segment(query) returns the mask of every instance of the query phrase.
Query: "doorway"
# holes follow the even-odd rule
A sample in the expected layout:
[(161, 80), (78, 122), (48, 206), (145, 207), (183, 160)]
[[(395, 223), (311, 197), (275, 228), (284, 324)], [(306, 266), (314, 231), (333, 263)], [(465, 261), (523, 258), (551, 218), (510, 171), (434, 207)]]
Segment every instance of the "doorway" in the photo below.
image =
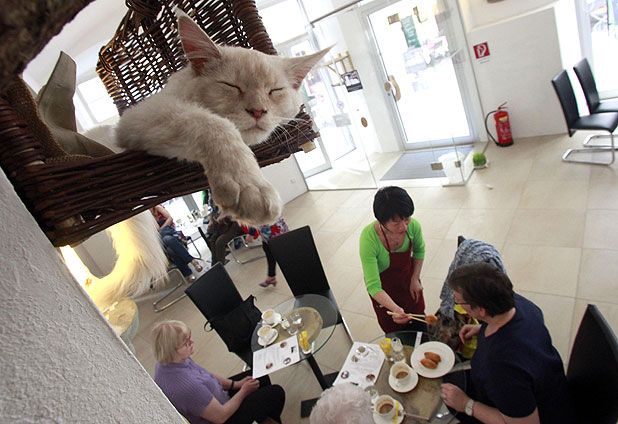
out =
[(385, 0), (374, 2), (360, 9), (376, 53), (376, 67), (384, 81), (384, 90), (394, 121), (398, 124), (404, 148), (408, 150), (441, 147), (473, 142), (479, 138), (474, 114), (481, 110), (476, 93), (471, 66), (468, 59), (464, 33), (456, 3), (439, 0), (401, 0), (394, 2)]

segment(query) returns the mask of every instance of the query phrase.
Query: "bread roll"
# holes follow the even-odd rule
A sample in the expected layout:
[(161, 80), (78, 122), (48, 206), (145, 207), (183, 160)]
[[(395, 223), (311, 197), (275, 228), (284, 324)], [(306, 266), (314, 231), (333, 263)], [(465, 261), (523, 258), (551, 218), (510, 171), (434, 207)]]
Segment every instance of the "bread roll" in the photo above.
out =
[(431, 352), (425, 352), (424, 354), (425, 358), (426, 358), (436, 363), (439, 363), (441, 360), (440, 354), (439, 356), (438, 354)]
[(429, 369), (434, 369), (436, 368), (438, 364), (430, 359), (425, 358), (420, 361), (420, 362), (423, 366)]

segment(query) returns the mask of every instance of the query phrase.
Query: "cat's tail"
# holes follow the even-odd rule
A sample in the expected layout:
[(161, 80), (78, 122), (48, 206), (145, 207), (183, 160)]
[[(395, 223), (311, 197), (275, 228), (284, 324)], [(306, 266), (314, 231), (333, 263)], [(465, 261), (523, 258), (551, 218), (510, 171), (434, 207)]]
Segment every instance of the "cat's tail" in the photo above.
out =
[(146, 211), (119, 223), (109, 228), (117, 258), (115, 265), (111, 273), (100, 279), (95, 279), (95, 287), (98, 292), (97, 296), (103, 304), (108, 304), (115, 300), (130, 296), (138, 296), (149, 290), (154, 285), (164, 285), (167, 271), (168, 261), (163, 249), (161, 239), (154, 219), (150, 212)]

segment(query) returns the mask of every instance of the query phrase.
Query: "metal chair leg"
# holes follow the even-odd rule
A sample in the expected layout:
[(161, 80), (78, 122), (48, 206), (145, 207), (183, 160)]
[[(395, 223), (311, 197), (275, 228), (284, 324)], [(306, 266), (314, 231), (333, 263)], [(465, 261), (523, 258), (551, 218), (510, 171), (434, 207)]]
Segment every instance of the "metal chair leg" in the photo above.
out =
[(596, 139), (611, 139), (611, 134), (593, 134), (595, 135), (590, 135), (586, 137), (582, 144), (585, 147), (597, 148), (604, 147), (612, 147), (608, 144), (602, 144), (598, 145), (592, 144), (592, 141)]
[[(601, 165), (605, 165), (607, 166), (613, 164), (615, 160), (615, 154), (614, 135), (610, 133), (610, 138), (611, 142), (610, 146), (604, 147), (592, 147), (581, 149), (569, 149), (562, 155), (562, 160), (566, 162), (583, 163)], [(568, 159), (568, 156), (573, 153), (590, 153), (592, 152), (611, 152), (611, 160), (608, 162), (590, 161), (580, 160)]]
[(186, 237), (186, 238), (193, 246), (197, 253), (199, 258), (202, 259), (202, 256), (193, 239), (189, 236), (190, 237)]
[(154, 302), (153, 303), (153, 308), (156, 313), (160, 312), (168, 308), (183, 299), (186, 295), (184, 292), (180, 295), (161, 307), (158, 307), (159, 303), (163, 301), (169, 297), (174, 292), (185, 284), (185, 280), (180, 271), (176, 268), (172, 268), (168, 273), (168, 277), (171, 274), (178, 274), (180, 279), (178, 284), (161, 297)]
[(258, 255), (244, 260), (239, 259), (235, 254), (234, 241), (241, 237), (244, 246), (248, 249), (253, 249), (261, 246), (261, 244), (253, 246), (248, 245), (244, 239), (244, 235), (233, 238), (228, 243), (228, 247), (232, 256), (236, 262), (236, 263), (241, 264), (245, 264), (265, 257), (265, 254)]

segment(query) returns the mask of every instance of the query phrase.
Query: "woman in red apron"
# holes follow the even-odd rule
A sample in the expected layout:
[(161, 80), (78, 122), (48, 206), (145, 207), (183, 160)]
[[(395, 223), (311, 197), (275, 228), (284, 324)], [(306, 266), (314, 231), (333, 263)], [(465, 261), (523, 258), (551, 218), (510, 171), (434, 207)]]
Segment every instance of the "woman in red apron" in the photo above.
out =
[[(399, 187), (383, 187), (376, 193), (373, 206), (375, 216), (377, 220), (363, 229), (360, 240), (360, 253), (366, 285), (380, 326), (385, 333), (404, 330), (417, 330), (426, 331), (426, 324), (409, 320), (406, 313), (424, 314), (425, 307), (420, 276), (425, 250), (425, 246), (420, 225), (415, 219), (411, 218), (414, 208), (412, 200), (406, 191)], [(395, 315), (388, 315), (388, 311), (392, 311)]]

